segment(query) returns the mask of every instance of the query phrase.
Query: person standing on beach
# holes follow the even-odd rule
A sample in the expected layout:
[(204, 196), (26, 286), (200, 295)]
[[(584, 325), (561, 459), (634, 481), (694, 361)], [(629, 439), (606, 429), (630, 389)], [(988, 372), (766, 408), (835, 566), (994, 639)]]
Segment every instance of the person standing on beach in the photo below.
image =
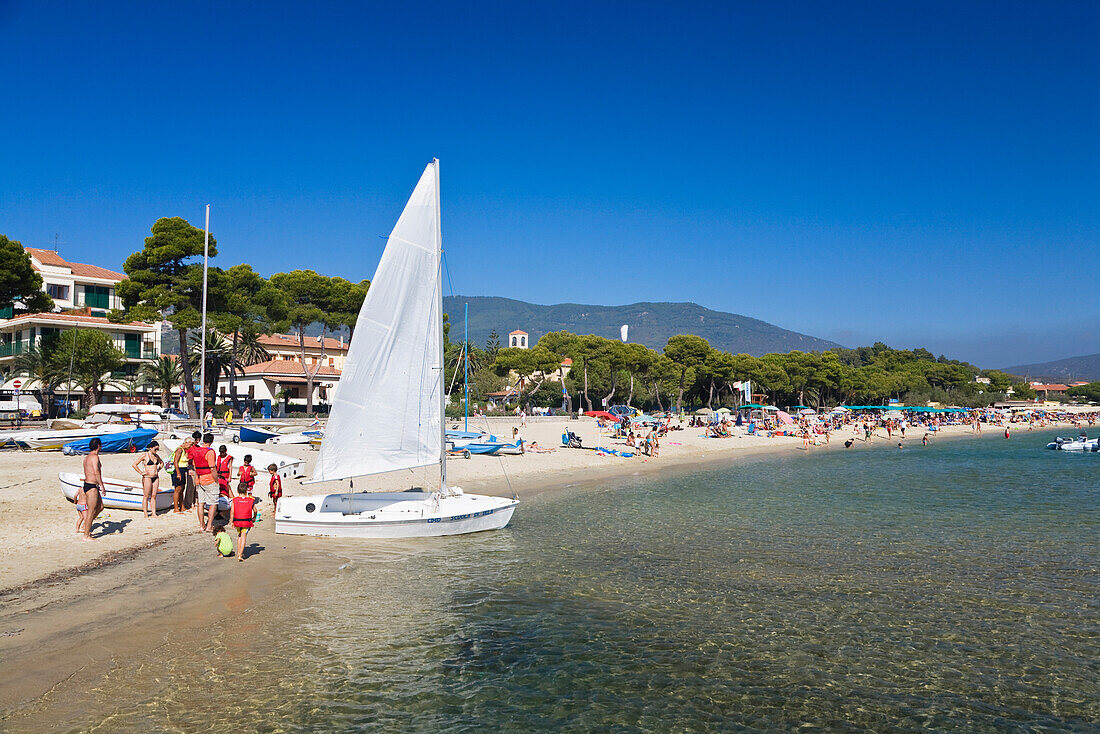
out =
[(218, 472), (219, 482), (219, 494), (231, 499), (232, 495), (230, 488), (230, 484), (234, 458), (227, 453), (227, 448), (224, 444), (219, 447), (216, 464)]
[(132, 468), (141, 476), (143, 493), (142, 506), (143, 516), (156, 518), (156, 495), (159, 490), (159, 471), (163, 465), (163, 461), (157, 452), (159, 445), (157, 441), (152, 441), (145, 452), (133, 463)]
[(185, 511), (183, 507), (187, 472), (186, 463), (187, 459), (186, 450), (191, 444), (191, 439), (187, 438), (173, 453), (171, 459), (171, 479), (173, 487), (173, 509), (175, 514), (181, 514)]
[(255, 468), (251, 464), (252, 458), (251, 454), (246, 454), (243, 460), (243, 464), (239, 469), (239, 486), (244, 485), (248, 495), (252, 496), (257, 473)]
[(100, 458), (101, 438), (93, 437), (89, 443), (89, 454), (83, 459), (83, 468), (84, 474), (82, 490), (76, 497), (77, 509), (83, 513), (84, 520), (82, 541), (92, 541), (97, 540), (91, 536), (92, 523), (104, 507), (102, 499), (105, 494), (105, 488), (103, 483)]
[(273, 515), (277, 508), (278, 501), (282, 496), (282, 485), (281, 478), (278, 473), (278, 466), (273, 463), (268, 466), (268, 470), (271, 476), (269, 486), (269, 495), (273, 504)]
[(254, 517), (256, 500), (246, 495), (246, 487), (238, 486), (238, 496), (233, 498), (231, 508), (233, 525), (237, 530), (238, 535), (237, 542), (237, 561), (243, 561), (248, 529), (254, 526)]
[(203, 437), (203, 445), (197, 450), (193, 450), (191, 454), (191, 472), (194, 477), (198, 495), (196, 501), (201, 531), (206, 532), (212, 528), (215, 515), (218, 509), (219, 486), (216, 454), (212, 446), (214, 437), (212, 433), (205, 433)]
[(211, 430), (213, 427), (214, 415), (212, 409), (208, 409), (206, 413), (204, 419), (204, 425), (206, 430)]

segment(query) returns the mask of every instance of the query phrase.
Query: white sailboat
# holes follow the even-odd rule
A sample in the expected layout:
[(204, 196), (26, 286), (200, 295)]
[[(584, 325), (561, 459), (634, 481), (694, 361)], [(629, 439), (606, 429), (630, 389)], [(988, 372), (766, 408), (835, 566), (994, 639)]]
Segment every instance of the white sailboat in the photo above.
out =
[(439, 466), (439, 488), (417, 488), (402, 492), (357, 492), (285, 497), (279, 503), (275, 521), (277, 533), (370, 538), (401, 538), (453, 535), (503, 528), (509, 523), (518, 499), (468, 494), (447, 485), (444, 423), (441, 238), (438, 160), (434, 160), (425, 170), (389, 238), (358, 318), (311, 482), (351, 479), (389, 472)]

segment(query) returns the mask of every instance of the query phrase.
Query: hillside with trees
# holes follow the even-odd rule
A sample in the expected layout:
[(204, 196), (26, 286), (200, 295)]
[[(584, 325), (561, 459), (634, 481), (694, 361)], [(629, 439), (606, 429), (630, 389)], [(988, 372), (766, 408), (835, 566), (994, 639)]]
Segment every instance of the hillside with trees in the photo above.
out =
[(1100, 380), (1100, 354), (1073, 357), (1047, 362), (1013, 366), (1003, 369), (1007, 373), (1033, 379), (1057, 382), (1064, 382), (1094, 380)]
[(821, 351), (841, 346), (834, 342), (783, 329), (767, 322), (741, 315), (711, 310), (693, 303), (638, 303), (622, 306), (605, 306), (574, 304), (538, 305), (506, 298), (474, 296), (444, 297), (444, 312), (462, 315), (464, 303), (469, 303), (471, 341), (483, 345), (493, 331), (503, 336), (516, 328), (528, 332), (532, 345), (547, 333), (562, 331), (580, 334), (593, 334), (607, 338), (618, 338), (622, 324), (629, 325), (629, 341), (654, 349), (662, 349), (671, 337), (682, 334), (696, 334), (717, 348), (734, 353), (745, 353), (759, 356), (769, 352), (806, 351)]
[[(1005, 398), (1011, 390), (1022, 398), (1032, 391), (1000, 370), (981, 370), (970, 364), (934, 355), (926, 349), (898, 350), (881, 343), (856, 349), (839, 348), (822, 352), (767, 353), (759, 357), (716, 349), (700, 336), (687, 334), (672, 336), (661, 350), (598, 336), (559, 331), (546, 334), (531, 349), (501, 348), (491, 340), (483, 348), (471, 342), (468, 346), (472, 365), (471, 401), (484, 401), (488, 393), (507, 385), (518, 389), (512, 401), (524, 406), (565, 407), (569, 410), (591, 410), (618, 403), (659, 410), (703, 405), (711, 408), (741, 405), (742, 395), (737, 384), (750, 380), (753, 394), (779, 406), (802, 405), (814, 407), (842, 404), (882, 404), (891, 398), (917, 405), (932, 401), (961, 406), (984, 406)], [(449, 362), (457, 366), (463, 352), (461, 343), (448, 345)], [(517, 376), (528, 378), (518, 385)]]

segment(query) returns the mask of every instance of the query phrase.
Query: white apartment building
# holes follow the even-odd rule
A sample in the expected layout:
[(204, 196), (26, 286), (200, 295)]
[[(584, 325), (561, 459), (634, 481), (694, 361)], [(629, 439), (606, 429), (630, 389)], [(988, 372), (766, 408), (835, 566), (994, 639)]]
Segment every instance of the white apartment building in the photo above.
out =
[[(161, 349), (159, 323), (149, 324), (138, 322), (112, 323), (105, 318), (108, 311), (122, 306), (116, 291), (117, 284), (126, 278), (125, 274), (88, 264), (69, 262), (53, 251), (26, 247), (32, 266), (43, 277), (43, 288), (55, 301), (54, 313), (26, 313), (12, 308), (0, 309), (0, 390), (11, 390), (16, 358), (33, 344), (39, 345), (43, 337), (73, 328), (99, 330), (107, 333), (116, 347), (125, 353), (126, 365), (119, 375), (136, 373), (142, 363), (158, 357)], [(36, 389), (25, 378), (20, 380), (23, 390)], [(109, 389), (107, 393), (121, 394), (118, 389)]]

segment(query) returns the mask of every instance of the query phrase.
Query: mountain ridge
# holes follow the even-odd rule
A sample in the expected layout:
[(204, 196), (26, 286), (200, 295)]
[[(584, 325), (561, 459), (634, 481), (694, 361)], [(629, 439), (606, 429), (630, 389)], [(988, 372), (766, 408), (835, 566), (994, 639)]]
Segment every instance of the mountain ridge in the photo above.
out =
[(516, 329), (528, 332), (531, 346), (545, 333), (561, 330), (618, 339), (621, 324), (629, 325), (628, 340), (658, 350), (663, 349), (669, 337), (678, 334), (695, 334), (708, 340), (713, 347), (735, 353), (745, 352), (757, 356), (770, 352), (821, 351), (841, 346), (835, 342), (788, 330), (752, 317), (709, 309), (691, 302), (642, 302), (617, 306), (605, 306), (570, 303), (545, 305), (492, 296), (449, 296), (444, 298), (444, 307), (451, 324), (450, 339), (461, 342), (463, 304), (470, 304), (470, 340), (477, 345), (484, 345), (491, 331), (496, 330), (503, 346), (507, 346), (506, 336)]
[(1060, 381), (1079, 381), (1084, 380), (1091, 381), (1100, 380), (1100, 354), (1092, 354), (1065, 358), (1046, 362), (1013, 366), (1001, 370), (1007, 373), (1024, 377), (1048, 379)]

